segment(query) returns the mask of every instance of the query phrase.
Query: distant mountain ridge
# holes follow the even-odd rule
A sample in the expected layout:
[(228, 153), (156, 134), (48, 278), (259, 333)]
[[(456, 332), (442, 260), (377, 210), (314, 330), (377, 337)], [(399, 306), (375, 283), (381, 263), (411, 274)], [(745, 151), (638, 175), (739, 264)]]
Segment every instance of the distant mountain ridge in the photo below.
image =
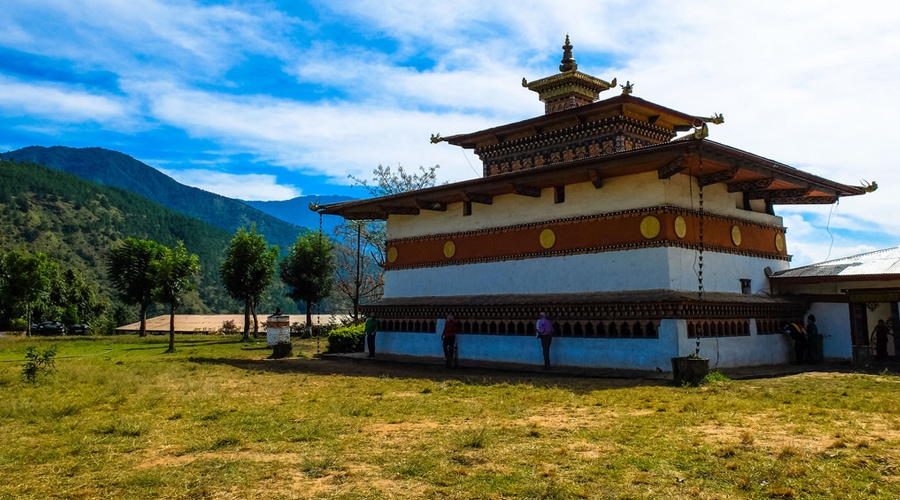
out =
[[(106, 260), (110, 250), (127, 237), (150, 239), (169, 247), (182, 240), (189, 251), (200, 257), (201, 269), (197, 290), (188, 294), (181, 312), (208, 313), (226, 313), (240, 311), (240, 305), (228, 296), (221, 282), (219, 267), (233, 234), (197, 219), (168, 208), (123, 188), (99, 185), (72, 174), (29, 162), (0, 161), (0, 252), (19, 250), (44, 253), (59, 263), (63, 269), (76, 269), (88, 283), (97, 285), (101, 297), (111, 299), (115, 296), (106, 274)], [(276, 281), (261, 301), (268, 311), (280, 306), (284, 311), (296, 311), (296, 305), (285, 297), (285, 285)], [(154, 314), (164, 312), (163, 307), (154, 307)]]
[[(74, 174), (86, 180), (104, 185), (119, 187), (138, 194), (178, 212), (201, 220), (233, 234), (240, 227), (248, 227), (254, 222), (258, 232), (264, 235), (269, 243), (285, 248), (292, 245), (305, 228), (269, 214), (247, 203), (181, 184), (156, 169), (122, 153), (97, 147), (90, 148), (50, 147), (32, 146), (5, 153), (0, 153), (0, 159), (37, 163), (58, 170)], [(315, 217), (314, 229), (318, 229), (318, 217), (307, 209), (303, 209)]]
[[(325, 195), (321, 196), (309, 195), (281, 201), (243, 201), (247, 204), (281, 220), (306, 228), (317, 230), (319, 226), (319, 214), (309, 209), (311, 203), (322, 205), (352, 200), (357, 198), (338, 195)], [(325, 234), (331, 235), (335, 227), (344, 221), (339, 216), (327, 216), (322, 218), (322, 228)]]

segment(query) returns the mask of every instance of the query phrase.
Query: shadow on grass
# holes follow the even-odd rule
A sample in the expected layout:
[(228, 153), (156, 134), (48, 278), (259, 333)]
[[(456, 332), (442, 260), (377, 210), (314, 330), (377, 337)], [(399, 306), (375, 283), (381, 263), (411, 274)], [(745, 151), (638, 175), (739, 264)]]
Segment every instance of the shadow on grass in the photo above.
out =
[(502, 384), (524, 384), (570, 390), (574, 392), (586, 392), (608, 388), (616, 388), (646, 386), (670, 386), (672, 381), (657, 379), (633, 378), (609, 378), (562, 373), (552, 373), (516, 371), (483, 367), (460, 367), (448, 370), (439, 365), (394, 362), (380, 363), (353, 362), (323, 358), (304, 359), (296, 358), (277, 360), (263, 359), (259, 360), (224, 358), (189, 357), (188, 360), (195, 363), (225, 365), (240, 369), (283, 374), (298, 373), (316, 375), (337, 375), (353, 377), (382, 377), (423, 379), (438, 382), (453, 380), (472, 385), (487, 386)]

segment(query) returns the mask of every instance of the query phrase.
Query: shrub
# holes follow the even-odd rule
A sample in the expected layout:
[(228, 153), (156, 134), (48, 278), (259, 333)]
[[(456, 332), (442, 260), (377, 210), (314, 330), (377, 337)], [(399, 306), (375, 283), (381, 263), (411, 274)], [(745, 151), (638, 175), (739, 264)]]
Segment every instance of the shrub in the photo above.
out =
[(10, 320), (10, 324), (9, 329), (14, 332), (23, 332), (27, 331), (28, 323), (24, 318), (15, 318)]
[(353, 325), (354, 326), (341, 327), (333, 329), (327, 334), (328, 345), (326, 353), (337, 353), (360, 352), (364, 351), (364, 343), (365, 333), (363, 324)]
[(22, 378), (27, 382), (34, 383), (40, 375), (52, 372), (55, 367), (55, 358), (57, 351), (57, 346), (53, 345), (40, 351), (36, 346), (30, 346), (26, 347), (26, 361), (22, 371)]
[(706, 384), (717, 382), (726, 382), (732, 380), (720, 372), (716, 371), (711, 371), (704, 377), (701, 383)]
[(240, 330), (235, 323), (234, 320), (228, 320), (223, 322), (222, 326), (219, 331), (220, 334), (225, 335), (234, 335), (240, 333)]

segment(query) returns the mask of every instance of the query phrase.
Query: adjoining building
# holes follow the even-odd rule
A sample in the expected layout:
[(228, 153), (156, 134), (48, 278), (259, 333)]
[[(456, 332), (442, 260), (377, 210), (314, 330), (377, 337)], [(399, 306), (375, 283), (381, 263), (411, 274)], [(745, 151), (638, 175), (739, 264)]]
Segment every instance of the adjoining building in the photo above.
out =
[(780, 327), (786, 321), (802, 321), (810, 305), (807, 296), (772, 294), (768, 276), (790, 269), (784, 225), (774, 208), (786, 204), (834, 204), (840, 197), (865, 194), (863, 188), (845, 185), (708, 139), (708, 124), (723, 123), (721, 114), (702, 118), (634, 97), (632, 84), (619, 85), (620, 95), (599, 101), (600, 93), (617, 89), (616, 78), (610, 82), (579, 72), (567, 35), (559, 74), (521, 84), (538, 94), (546, 109), (542, 116), (481, 131), (448, 136), (432, 135), (432, 141), (471, 149), (483, 161), (483, 177), (385, 197), (327, 205), (320, 211), (353, 220), (385, 219), (387, 230), (384, 298), (363, 308), (381, 321), (378, 352), (441, 357), (440, 319), (452, 313), (460, 323), (459, 358), (540, 363), (541, 355), (533, 324), (543, 310), (553, 322), (557, 337), (550, 352), (554, 364), (669, 371), (670, 359), (699, 351), (716, 367), (750, 366), (790, 361), (791, 348)]
[[(770, 278), (773, 293), (798, 297), (810, 304), (809, 313), (815, 315), (824, 336), (824, 356), (831, 359), (852, 359), (856, 365), (866, 366), (874, 361), (875, 349), (874, 328), (881, 319), (896, 334), (896, 325), (900, 325), (898, 306), (900, 299), (900, 248), (891, 248), (776, 272)], [(896, 361), (898, 355), (895, 335), (890, 335), (887, 344), (888, 361)]]

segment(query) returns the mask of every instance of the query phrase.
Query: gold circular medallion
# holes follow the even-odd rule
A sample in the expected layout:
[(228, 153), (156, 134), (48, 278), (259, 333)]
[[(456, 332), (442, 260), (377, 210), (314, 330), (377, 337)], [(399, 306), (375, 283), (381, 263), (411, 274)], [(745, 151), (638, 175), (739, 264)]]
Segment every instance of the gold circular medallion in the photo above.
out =
[(654, 238), (659, 235), (661, 227), (659, 219), (654, 216), (647, 216), (641, 221), (640, 228), (641, 233), (645, 238), (650, 239)]
[(541, 246), (545, 249), (551, 249), (555, 244), (556, 236), (553, 230), (549, 229), (544, 229), (541, 233), (539, 238)]
[(396, 247), (390, 247), (387, 252), (387, 258), (388, 262), (392, 263), (396, 261), (398, 257), (398, 251)]
[(736, 226), (732, 226), (731, 233), (731, 237), (733, 242), (736, 246), (740, 246), (742, 241), (742, 237), (741, 232), (739, 227), (735, 225)]
[(455, 244), (451, 239), (445, 242), (443, 249), (444, 256), (449, 259), (453, 257), (456, 252), (456, 248)]
[(778, 233), (775, 237), (775, 247), (778, 252), (783, 252), (785, 248), (785, 241), (784, 236), (782, 233)]
[(681, 216), (676, 216), (674, 223), (674, 227), (676, 235), (679, 239), (686, 237), (687, 228), (685, 219)]

